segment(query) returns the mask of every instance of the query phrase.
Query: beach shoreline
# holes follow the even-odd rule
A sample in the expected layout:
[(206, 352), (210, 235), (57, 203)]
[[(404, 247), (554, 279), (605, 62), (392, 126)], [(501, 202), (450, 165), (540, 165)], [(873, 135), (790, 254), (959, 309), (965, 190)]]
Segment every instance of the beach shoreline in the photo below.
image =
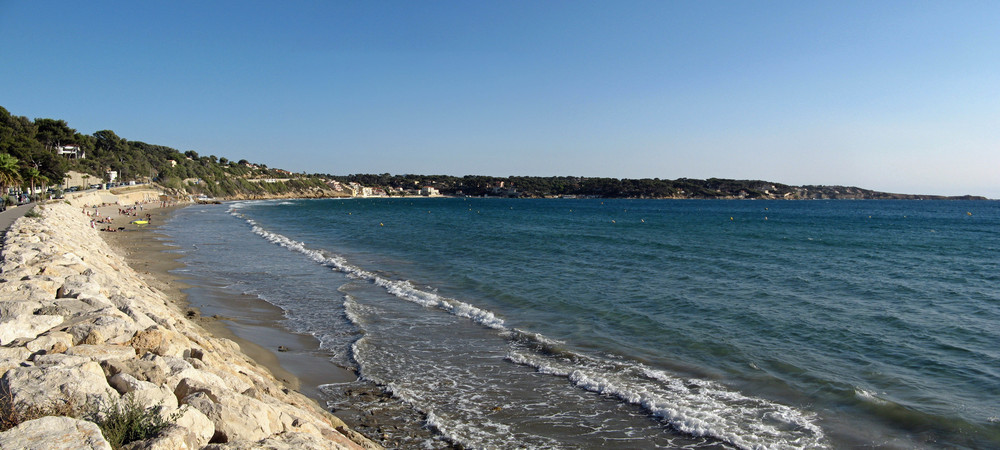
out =
[(174, 209), (156, 207), (170, 204), (163, 194), (152, 189), (114, 194), (88, 193), (36, 206), (34, 215), (17, 220), (5, 236), (0, 281), (0, 307), (4, 311), (0, 337), (4, 352), (0, 365), (9, 408), (40, 412), (42, 416), (10, 416), (18, 418), (0, 433), (0, 447), (20, 448), (50, 432), (67, 442), (85, 438), (108, 444), (83, 410), (62, 410), (57, 414), (45, 412), (55, 404), (79, 405), (110, 404), (132, 398), (140, 409), (157, 408), (177, 421), (159, 435), (141, 439), (145, 448), (202, 448), (209, 444), (224, 444), (231, 448), (276, 445), (294, 448), (381, 448), (302, 393), (288, 386), (299, 380), (279, 370), (279, 364), (264, 365), (268, 358), (246, 353), (247, 346), (227, 337), (221, 328), (203, 320), (185, 304), (185, 286), (178, 277), (163, 277), (179, 265), (161, 239), (155, 239), (148, 222), (159, 223)]
[[(243, 353), (265, 368), (287, 388), (303, 394), (329, 413), (333, 413), (353, 430), (388, 448), (400, 448), (435, 441), (436, 448), (450, 447), (436, 436), (433, 431), (422, 426), (425, 416), (403, 405), (382, 388), (370, 382), (361, 380), (355, 371), (333, 363), (328, 352), (320, 348), (320, 341), (315, 336), (293, 332), (283, 323), (286, 318), (284, 310), (254, 295), (229, 291), (222, 285), (223, 281), (199, 275), (196, 268), (182, 263), (182, 250), (160, 229), (184, 208), (228, 208), (225, 202), (219, 204), (191, 204), (162, 208), (146, 206), (136, 217), (126, 216), (117, 217), (117, 205), (98, 207), (103, 217), (112, 216), (111, 228), (125, 227), (124, 231), (99, 233), (139, 274), (145, 281), (163, 291), (186, 315), (213, 336), (235, 341)], [(149, 224), (139, 227), (129, 222), (144, 217), (150, 213)], [(392, 436), (385, 433), (393, 429)]]
[[(354, 373), (333, 364), (319, 353), (319, 342), (315, 337), (292, 332), (280, 323), (284, 318), (283, 310), (255, 296), (226, 293), (207, 285), (201, 280), (183, 276), (178, 271), (186, 267), (176, 246), (170, 244), (170, 237), (157, 230), (168, 221), (175, 212), (190, 205), (160, 207), (146, 204), (135, 216), (118, 215), (118, 205), (98, 206), (101, 217), (111, 217), (111, 229), (126, 228), (122, 231), (100, 233), (106, 242), (122, 254), (130, 266), (134, 268), (146, 282), (164, 292), (182, 310), (213, 336), (234, 340), (245, 354), (268, 370), (288, 388), (300, 392), (320, 403), (318, 388), (323, 384), (352, 382), (357, 378)], [(129, 222), (145, 218), (148, 213), (149, 223), (140, 227)]]

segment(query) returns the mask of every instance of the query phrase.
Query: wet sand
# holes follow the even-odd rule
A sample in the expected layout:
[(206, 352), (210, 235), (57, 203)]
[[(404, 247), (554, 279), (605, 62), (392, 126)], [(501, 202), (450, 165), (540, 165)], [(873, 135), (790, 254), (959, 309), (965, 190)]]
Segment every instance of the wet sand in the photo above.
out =
[[(183, 206), (161, 208), (156, 204), (147, 204), (137, 217), (119, 216), (117, 205), (98, 207), (102, 217), (112, 217), (111, 228), (125, 227), (124, 231), (100, 233), (151, 286), (162, 291), (211, 335), (234, 340), (244, 353), (269, 371), (288, 388), (298, 391), (318, 402), (323, 409), (331, 409), (320, 394), (319, 385), (331, 385), (336, 400), (334, 413), (352, 428), (387, 448), (426, 448), (426, 443), (434, 442), (433, 448), (454, 448), (448, 443), (435, 439), (433, 432), (423, 426), (424, 416), (395, 400), (387, 393), (373, 384), (358, 381), (357, 373), (333, 364), (319, 347), (319, 341), (312, 336), (290, 332), (280, 322), (285, 318), (281, 309), (254, 296), (228, 293), (211, 284), (213, 280), (201, 280), (182, 277), (184, 264), (179, 261), (178, 247), (169, 245), (168, 237), (157, 232), (157, 227), (169, 219), (172, 213)], [(151, 223), (141, 227), (129, 222), (143, 218), (149, 213)], [(100, 230), (108, 224), (95, 224)]]
[[(281, 309), (253, 296), (228, 294), (197, 281), (184, 279), (175, 270), (185, 267), (164, 234), (157, 233), (157, 227), (168, 219), (171, 213), (184, 206), (170, 206), (162, 208), (153, 203), (144, 205), (136, 216), (121, 216), (117, 205), (99, 207), (100, 217), (112, 217), (112, 229), (124, 227), (123, 231), (100, 233), (108, 243), (122, 254), (131, 266), (153, 287), (162, 291), (212, 335), (229, 339), (238, 343), (242, 351), (268, 370), (289, 388), (299, 391), (313, 399), (319, 400), (318, 386), (330, 383), (344, 383), (357, 380), (356, 374), (333, 364), (320, 351), (318, 342), (314, 337), (290, 332), (280, 324), (284, 317)], [(150, 215), (149, 224), (140, 226), (129, 222), (145, 219), (146, 214)], [(103, 230), (108, 224), (96, 223), (95, 227)], [(93, 216), (92, 207), (87, 209)]]

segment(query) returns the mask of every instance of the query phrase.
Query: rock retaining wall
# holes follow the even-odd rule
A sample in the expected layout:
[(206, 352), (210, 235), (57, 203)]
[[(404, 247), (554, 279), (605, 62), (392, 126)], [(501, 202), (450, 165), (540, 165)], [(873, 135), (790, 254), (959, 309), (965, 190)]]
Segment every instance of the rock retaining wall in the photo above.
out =
[[(57, 404), (92, 405), (107, 404), (130, 394), (145, 407), (163, 406), (163, 415), (175, 414), (176, 422), (158, 437), (134, 444), (130, 448), (167, 449), (215, 448), (379, 448), (302, 394), (286, 389), (266, 370), (241, 353), (236, 342), (211, 336), (190, 320), (164, 294), (151, 288), (90, 226), (79, 208), (63, 202), (36, 207), (42, 217), (18, 219), (5, 237), (0, 272), (0, 394), (17, 407), (47, 407)], [(47, 417), (26, 422), (0, 435), (0, 448), (106, 448), (110, 448), (91, 423), (67, 417)], [(69, 447), (47, 444), (65, 441), (79, 444)]]

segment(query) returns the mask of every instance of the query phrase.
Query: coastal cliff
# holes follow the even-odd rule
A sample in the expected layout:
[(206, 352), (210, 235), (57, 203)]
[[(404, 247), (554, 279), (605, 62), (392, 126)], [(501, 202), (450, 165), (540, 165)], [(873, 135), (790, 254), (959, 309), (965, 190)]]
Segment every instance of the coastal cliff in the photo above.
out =
[[(165, 449), (224, 448), (380, 448), (302, 394), (286, 388), (267, 371), (241, 352), (235, 341), (214, 337), (187, 317), (171, 299), (145, 282), (97, 233), (79, 207), (63, 202), (36, 207), (37, 216), (18, 219), (5, 236), (0, 272), (0, 404), (8, 415), (13, 411), (70, 411), (85, 406), (113, 405), (123, 401), (134, 401), (145, 410), (156, 410), (172, 423), (156, 437), (127, 444), (127, 448)], [(94, 423), (78, 417), (56, 417), (51, 415), (23, 422), (0, 434), (0, 448), (51, 448), (54, 440), (75, 444), (73, 448), (112, 448)]]

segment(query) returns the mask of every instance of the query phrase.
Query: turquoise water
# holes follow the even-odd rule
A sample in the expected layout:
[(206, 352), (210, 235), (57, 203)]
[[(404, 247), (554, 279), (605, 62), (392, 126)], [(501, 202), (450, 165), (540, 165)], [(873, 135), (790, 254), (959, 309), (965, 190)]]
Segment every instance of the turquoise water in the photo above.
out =
[[(289, 328), (316, 335), (331, 358), (389, 393), (437, 437), (412, 447), (457, 444), (475, 448), (684, 447), (739, 448), (893, 447), (999, 447), (1000, 439), (1000, 201), (728, 201), (432, 199), (355, 199), (245, 202), (185, 208), (162, 229), (178, 244), (190, 269), (232, 291), (256, 295), (285, 309)], [(330, 404), (337, 405), (342, 386), (327, 386)]]

